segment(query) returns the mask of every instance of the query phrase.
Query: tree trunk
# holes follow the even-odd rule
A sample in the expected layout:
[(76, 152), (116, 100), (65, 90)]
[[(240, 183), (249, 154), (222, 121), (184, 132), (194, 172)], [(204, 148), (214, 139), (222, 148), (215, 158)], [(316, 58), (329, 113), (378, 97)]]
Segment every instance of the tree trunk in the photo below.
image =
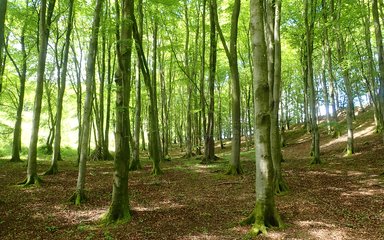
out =
[(61, 160), (60, 148), (61, 150), (61, 125), (63, 105), (63, 101), (66, 84), (67, 68), (68, 59), (70, 42), (71, 34), (73, 23), (73, 14), (74, 0), (70, 0), (69, 4), (68, 17), (67, 29), (64, 49), (64, 53), (61, 74), (60, 79), (60, 83), (58, 91), (58, 96), (56, 104), (56, 121), (55, 119), (56, 124), (55, 131), (56, 129), (54, 144), (53, 154), (50, 167), (45, 173), (45, 175), (52, 174), (56, 174), (58, 171), (57, 161)]
[(279, 128), (279, 109), (281, 98), (281, 51), (280, 30), (281, 8), (281, 0), (276, 0), (274, 12), (270, 13), (274, 15), (274, 30), (273, 34), (274, 42), (274, 52), (272, 53), (274, 58), (273, 77), (273, 85), (270, 85), (273, 99), (272, 98), (271, 111), (271, 151), (273, 163), (275, 174), (275, 193), (280, 194), (285, 193), (288, 189), (287, 185), (282, 175), (281, 166), (282, 158), (281, 145), (281, 137), (282, 133), (280, 133)]
[[(374, 110), (374, 117), (376, 128), (376, 132), (380, 131), (382, 127), (381, 125), (383, 122), (381, 113), (380, 108), (380, 104), (379, 99), (377, 93), (376, 95), (377, 84), (374, 77), (376, 74), (375, 63), (373, 57), (372, 46), (371, 42), (370, 21), (370, 14), (369, 14), (362, 17), (363, 22), (364, 26), (365, 34), (364, 39), (365, 37), (365, 42), (367, 51), (368, 59), (368, 78), (366, 83), (368, 87)], [(370, 12), (370, 9), (368, 4), (368, 12)], [(363, 6), (365, 5), (364, 1), (363, 3), (362, 2)], [(362, 56), (360, 59), (362, 60)], [(361, 64), (363, 67), (362, 63), (361, 61)]]
[(33, 113), (32, 131), (30, 140), (28, 157), (27, 176), (26, 180), (22, 184), (26, 186), (33, 184), (39, 185), (40, 179), (37, 174), (37, 147), (41, 110), (42, 104), (43, 88), (45, 68), (47, 51), (49, 32), (54, 7), (55, 3), (55, 0), (50, 0), (48, 6), (48, 11), (46, 6), (47, 0), (42, 0), (40, 4), (39, 31), (39, 51), (36, 85)]
[(231, 75), (231, 80), (232, 92), (231, 96), (232, 122), (232, 148), (230, 164), (227, 174), (234, 175), (238, 175), (243, 173), (243, 171), (240, 162), (240, 144), (241, 140), (240, 101), (241, 98), (240, 93), (240, 79), (238, 67), (237, 45), (238, 23), (239, 16), (241, 7), (241, 0), (235, 0), (234, 3), (231, 20), (231, 28), (230, 43), (229, 50), (224, 37), (224, 36), (220, 27), (217, 12), (217, 8), (215, 0), (215, 21), (220, 38), (223, 45), (229, 62)]
[(187, 1), (184, 1), (184, 13), (186, 26), (185, 30), (186, 34), (184, 52), (184, 62), (185, 72), (189, 80), (187, 90), (188, 94), (187, 105), (187, 113), (186, 118), (187, 116), (186, 143), (186, 152), (185, 157), (188, 158), (192, 157), (193, 154), (192, 151), (193, 144), (192, 139), (192, 90), (193, 92), (192, 85), (191, 70), (189, 66), (190, 65), (189, 56), (190, 52), (189, 47), (189, 31), (190, 33), (189, 27), (188, 6), (188, 5)]
[(206, 125), (207, 125), (206, 112), (206, 108), (205, 87), (205, 51), (206, 29), (205, 22), (206, 12), (206, 0), (201, 1), (203, 5), (202, 16), (202, 34), (201, 59), (200, 80), (200, 102), (201, 110), (200, 115), (201, 127), (200, 131), (202, 131), (202, 135), (204, 135), (199, 138), (207, 139), (207, 129)]
[(116, 49), (119, 65), (118, 72), (116, 78), (117, 91), (116, 94), (116, 117), (115, 152), (116, 154), (114, 164), (114, 179), (111, 205), (105, 219), (107, 223), (118, 221), (128, 221), (131, 219), (129, 202), (128, 187), (129, 157), (130, 159), (129, 146), (129, 108), (130, 88), (131, 66), (132, 40), (132, 22), (127, 20), (130, 19), (134, 11), (134, 1), (130, 0), (122, 0), (122, 16), (120, 20), (118, 3), (116, 3), (117, 17), (117, 22), (121, 21), (121, 27), (120, 40), (118, 37), (117, 51)]
[(102, 8), (103, 0), (97, 0), (94, 14), (93, 18), (91, 38), (89, 44), (87, 61), (86, 70), (86, 96), (84, 104), (82, 124), (81, 149), (80, 153), (79, 166), (78, 177), (77, 182), (76, 191), (73, 195), (70, 200), (77, 205), (80, 205), (86, 199), (84, 189), (85, 185), (86, 163), (88, 158), (89, 150), (89, 144), (91, 128), (91, 117), (92, 111), (93, 93), (93, 89), (95, 82), (94, 75), (95, 77), (95, 66), (97, 50), (98, 42), (98, 37), (100, 22), (100, 17)]
[[(135, 102), (136, 102), (135, 106), (134, 135), (133, 133), (134, 139), (134, 145), (131, 164), (129, 169), (132, 171), (137, 170), (142, 168), (140, 161), (140, 155), (139, 157), (140, 149), (140, 141), (141, 113), (142, 105), (141, 94), (141, 90), (140, 61), (137, 61), (136, 67), (135, 92)], [(143, 0), (138, 0), (139, 29), (139, 36), (142, 42), (143, 22)]]
[(141, 70), (143, 74), (144, 82), (148, 91), (150, 100), (149, 113), (148, 112), (149, 118), (149, 127), (150, 137), (149, 142), (152, 146), (150, 151), (152, 151), (153, 163), (153, 167), (152, 174), (155, 175), (161, 174), (162, 172), (160, 168), (161, 155), (160, 140), (158, 122), (158, 116), (156, 92), (153, 88), (157, 87), (153, 85), (154, 81), (151, 81), (150, 73), (149, 70), (148, 65), (143, 49), (135, 17), (132, 14), (133, 30), (133, 34), (135, 42), (135, 46), (139, 56), (138, 57), (140, 62)]
[(26, 23), (23, 27), (22, 32), (20, 37), (21, 51), (23, 58), (22, 63), (22, 67), (21, 72), (10, 54), (8, 54), (16, 69), (19, 76), (20, 84), (18, 99), (18, 104), (17, 109), (16, 120), (14, 128), (12, 147), (12, 153), (11, 162), (21, 162), (20, 156), (21, 146), (21, 135), (22, 127), (21, 129), (22, 119), (22, 115), (24, 104), (25, 87), (27, 70), (27, 52), (25, 46), (25, 33)]
[[(382, 116), (380, 120), (384, 121), (384, 50), (382, 34), (381, 26), (379, 17), (378, 6), (378, 2), (377, 0), (373, 0), (372, 5), (372, 12), (374, 25), (376, 41), (376, 45), (378, 58), (379, 68), (379, 96), (380, 108)], [(382, 122), (380, 126), (384, 127), (384, 122)], [(383, 141), (384, 139), (384, 132), (382, 129), (383, 135)]]
[(339, 38), (340, 46), (339, 50), (340, 58), (340, 62), (342, 66), (342, 68), (344, 83), (346, 91), (347, 99), (347, 117), (346, 115), (347, 123), (347, 131), (348, 135), (347, 142), (347, 146), (346, 155), (349, 156), (353, 154), (354, 152), (354, 148), (353, 125), (354, 109), (352, 88), (350, 80), (348, 67), (343, 63), (345, 57), (346, 51), (345, 46), (344, 39), (341, 38), (344, 37), (340, 35)]
[(281, 221), (275, 206), (274, 193), (274, 171), (273, 162), (271, 156), (270, 129), (271, 121), (269, 102), (268, 70), (266, 44), (264, 33), (263, 0), (251, 0), (250, 4), (251, 8), (251, 30), (252, 38), (253, 60), (254, 73), (253, 77), (254, 85), (254, 94), (255, 102), (254, 106), (255, 112), (255, 137), (256, 179), (256, 202), (255, 207), (252, 213), (243, 223), (248, 224), (253, 224), (251, 234), (267, 233), (267, 227), (272, 226), (281, 227)]
[(208, 116), (207, 129), (205, 141), (205, 158), (202, 163), (209, 163), (215, 159), (214, 138), (214, 88), (216, 71), (217, 51), (216, 26), (215, 28), (215, 15), (214, 0), (210, 0), (210, 50), (209, 73), (208, 87), (209, 91), (209, 103)]
[(309, 92), (309, 101), (311, 116), (311, 123), (312, 145), (312, 154), (313, 160), (312, 158), (311, 164), (320, 164), (320, 139), (319, 131), (317, 123), (316, 102), (316, 98), (315, 83), (313, 77), (313, 65), (312, 61), (313, 45), (314, 23), (314, 14), (315, 14), (312, 0), (310, 1), (305, 1), (305, 14), (304, 19), (305, 17), (306, 36), (307, 64), (307, 76)]
[[(7, 5), (7, 0), (3, 0), (1, 4), (0, 5), (0, 59), (3, 59), (3, 55), (5, 44), (5, 39), (4, 35), (5, 29), (5, 21)], [(2, 81), (3, 77), (2, 74), (0, 76), (0, 94), (2, 91)], [(2, 73), (3, 73), (3, 68), (4, 68), (3, 64), (0, 64), (0, 73)]]

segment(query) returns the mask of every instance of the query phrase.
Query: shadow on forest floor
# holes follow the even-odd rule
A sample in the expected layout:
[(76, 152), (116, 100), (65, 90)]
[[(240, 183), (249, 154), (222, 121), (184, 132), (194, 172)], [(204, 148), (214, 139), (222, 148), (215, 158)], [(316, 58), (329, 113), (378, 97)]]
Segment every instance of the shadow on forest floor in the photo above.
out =
[[(211, 165), (199, 165), (200, 160), (176, 158), (182, 155), (179, 150), (173, 150), (173, 160), (162, 164), (164, 175), (154, 177), (150, 175), (151, 161), (143, 160), (143, 170), (130, 173), (129, 184), (133, 219), (130, 223), (111, 227), (105, 227), (98, 225), (99, 218), (108, 208), (111, 196), (113, 166), (112, 162), (88, 162), (86, 185), (89, 201), (79, 207), (68, 204), (67, 200), (72, 194), (76, 186), (77, 170), (72, 160), (59, 162), (59, 174), (52, 176), (45, 176), (42, 187), (21, 188), (15, 185), (25, 177), (25, 163), (10, 163), (5, 160), (0, 160), (0, 239), (245, 239), (250, 228), (240, 226), (239, 222), (249, 214), (253, 207), (255, 200), (254, 151), (242, 152), (241, 157), (245, 174), (239, 177), (224, 175), (230, 155), (230, 146), (218, 154), (222, 158)], [(321, 143), (322, 165), (310, 166), (310, 139), (301, 129), (287, 132), (288, 145), (283, 151), (285, 161), (282, 165), (284, 176), (290, 188), (290, 193), (276, 197), (276, 204), (286, 226), (282, 229), (270, 229), (268, 236), (259, 236), (255, 239), (384, 239), (384, 178), (379, 176), (384, 170), (384, 149), (381, 136), (370, 131), (356, 138), (356, 154), (350, 157), (344, 157), (345, 140), (340, 141), (324, 136)], [(41, 173), (48, 168), (49, 162), (41, 159), (38, 164)], [(361, 131), (367, 130), (371, 125), (367, 124)], [(299, 131), (303, 134), (295, 134)]]

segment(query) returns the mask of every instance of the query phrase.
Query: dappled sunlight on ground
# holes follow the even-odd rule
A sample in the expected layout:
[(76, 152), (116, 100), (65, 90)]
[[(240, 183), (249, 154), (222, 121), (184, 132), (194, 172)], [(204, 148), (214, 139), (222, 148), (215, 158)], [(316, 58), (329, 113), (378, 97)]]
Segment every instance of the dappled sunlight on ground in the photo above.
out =
[(341, 230), (335, 229), (312, 229), (308, 231), (310, 232), (310, 234), (317, 239), (337, 240), (345, 240), (350, 239), (350, 238), (347, 233)]
[[(359, 131), (360, 128), (356, 128), (353, 135), (354, 135), (355, 140), (356, 138), (365, 137), (371, 135), (375, 133), (375, 126), (372, 126), (372, 125), (365, 128), (361, 128)], [(347, 141), (347, 134), (345, 134), (340, 137), (332, 140), (325, 144), (321, 145), (321, 148), (326, 148), (338, 143), (342, 143)]]

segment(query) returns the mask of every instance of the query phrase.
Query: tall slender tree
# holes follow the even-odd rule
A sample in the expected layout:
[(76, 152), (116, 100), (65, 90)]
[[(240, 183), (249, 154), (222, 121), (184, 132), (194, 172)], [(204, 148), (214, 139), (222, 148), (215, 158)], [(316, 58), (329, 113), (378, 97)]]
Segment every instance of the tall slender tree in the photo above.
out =
[[(5, 48), (9, 57), (15, 68), (19, 77), (20, 85), (18, 95), (18, 104), (17, 108), (16, 119), (14, 128), (12, 146), (12, 153), (11, 162), (21, 162), (20, 156), (21, 144), (21, 135), (22, 127), (21, 129), (22, 119), (22, 115), (24, 104), (25, 87), (26, 83), (27, 71), (27, 65), (28, 57), (25, 40), (26, 30), (28, 21), (24, 21), (24, 24), (21, 31), (20, 41), (22, 58), (21, 69), (18, 66), (12, 55), (8, 50), (7, 47)], [(26, 9), (28, 5), (28, 0), (26, 2)]]
[[(382, 116), (381, 120), (384, 121), (384, 48), (383, 41), (382, 32), (379, 14), (378, 7), (378, 2), (377, 0), (373, 0), (372, 5), (372, 13), (374, 25), (376, 41), (376, 46), (378, 59), (379, 67), (379, 98), (380, 108)], [(383, 135), (383, 142), (384, 140), (384, 132), (382, 129)], [(381, 123), (382, 128), (384, 127), (384, 123)]]
[(148, 65), (143, 48), (143, 44), (139, 32), (138, 27), (135, 16), (133, 14), (130, 19), (133, 23), (133, 35), (135, 43), (136, 50), (138, 54), (138, 59), (140, 62), (141, 71), (143, 75), (143, 79), (148, 92), (149, 98), (150, 103), (148, 111), (149, 121), (149, 131), (151, 132), (149, 141), (151, 145), (151, 150), (150, 148), (151, 156), (153, 161), (153, 165), (152, 174), (155, 175), (163, 174), (160, 168), (161, 154), (160, 142), (159, 129), (158, 118), (157, 99), (155, 93), (153, 82), (151, 79), (151, 77)]
[(215, 0), (211, 0), (209, 5), (210, 9), (210, 47), (209, 70), (208, 84), (209, 98), (209, 103), (207, 128), (205, 136), (205, 157), (203, 161), (205, 163), (209, 163), (215, 159), (214, 134), (214, 110), (215, 104), (214, 93), (216, 72), (217, 50), (217, 42), (215, 22)]
[(312, 149), (311, 153), (313, 158), (312, 159), (311, 164), (320, 164), (320, 138), (318, 126), (317, 122), (316, 99), (315, 83), (313, 73), (313, 48), (314, 36), (315, 10), (315, 5), (313, 1), (309, 0), (310, 1), (305, 1), (304, 5), (305, 33), (305, 44), (307, 56), (306, 62), (308, 87), (309, 93), (309, 98), (310, 114), (311, 118), (310, 121), (311, 125), (312, 143)]
[[(140, 137), (141, 117), (142, 107), (141, 88), (140, 61), (137, 60), (136, 66), (135, 81), (135, 102), (136, 102), (135, 106), (134, 135), (133, 133), (134, 141), (134, 145), (132, 151), (133, 152), (132, 156), (132, 160), (130, 166), (130, 170), (133, 171), (141, 168), (140, 158), (139, 154), (140, 150)], [(139, 20), (138, 29), (139, 33), (139, 37), (142, 42), (143, 32), (143, 0), (139, 0), (138, 3), (137, 9)]]
[(240, 146), (241, 138), (240, 103), (241, 99), (240, 92), (240, 77), (238, 68), (237, 45), (238, 25), (238, 21), (240, 13), (241, 5), (241, 0), (235, 0), (233, 7), (231, 21), (231, 26), (230, 45), (228, 49), (228, 47), (223, 33), (220, 26), (217, 11), (217, 7), (215, 4), (215, 21), (216, 25), (221, 41), (226, 53), (230, 67), (231, 77), (232, 91), (231, 98), (232, 102), (231, 107), (232, 111), (232, 152), (230, 164), (227, 174), (234, 175), (242, 174), (243, 172), (240, 162)]
[[(130, 89), (131, 67), (132, 39), (132, 21), (128, 21), (134, 13), (134, 0), (121, 0), (121, 18), (116, 20), (121, 22), (120, 32), (117, 45), (118, 71), (116, 78), (117, 89), (116, 96), (116, 116), (115, 153), (113, 186), (112, 199), (111, 205), (105, 219), (107, 223), (118, 221), (129, 221), (131, 217), (130, 212), (128, 189), (128, 183), (129, 161), (130, 156), (129, 141), (130, 136), (129, 131), (129, 107)], [(120, 15), (119, 7), (115, 8), (118, 12), (117, 17), (119, 17)]]
[(63, 58), (60, 80), (59, 84), (58, 93), (56, 104), (56, 117), (55, 124), (56, 122), (55, 132), (56, 130), (55, 136), (53, 154), (50, 168), (45, 172), (46, 175), (51, 174), (56, 174), (58, 171), (58, 167), (57, 162), (62, 158), (60, 153), (61, 149), (61, 127), (63, 107), (63, 101), (66, 85), (67, 70), (69, 51), (71, 37), (72, 29), (73, 24), (74, 0), (70, 0), (69, 3), (68, 16), (67, 29), (65, 41), (64, 46)]
[(81, 146), (79, 164), (78, 178), (75, 192), (70, 199), (74, 203), (79, 206), (86, 198), (84, 190), (85, 190), (85, 184), (86, 164), (89, 154), (89, 143), (91, 128), (91, 118), (92, 110), (93, 94), (93, 90), (95, 82), (95, 66), (97, 51), (99, 30), (100, 24), (101, 13), (102, 7), (104, 0), (96, 0), (96, 6), (94, 12), (92, 26), (92, 30), (88, 50), (88, 54), (86, 66), (86, 96), (84, 104), (83, 112), (82, 127)]
[(253, 224), (252, 230), (252, 234), (267, 233), (267, 227), (274, 226), (280, 227), (282, 223), (276, 208), (274, 198), (274, 172), (273, 163), (271, 155), (270, 129), (271, 123), (269, 96), (268, 71), (266, 43), (264, 32), (264, 17), (263, 4), (266, 1), (260, 0), (251, 0), (250, 5), (250, 11), (253, 58), (253, 64), (254, 72), (253, 76), (254, 86), (254, 100), (255, 120), (254, 124), (256, 169), (256, 202), (255, 207), (252, 213), (243, 223), (249, 224)]
[(55, 4), (55, 0), (49, 0), (48, 9), (47, 8), (47, 0), (42, 0), (40, 4), (39, 27), (39, 52), (36, 85), (33, 113), (32, 131), (30, 140), (28, 156), (27, 177), (21, 184), (25, 184), (23, 185), (26, 186), (33, 184), (39, 185), (41, 181), (37, 173), (37, 146), (39, 129), (40, 121), (40, 117), (42, 105), (43, 87), (46, 61), (48, 41), (49, 35), (49, 30), (52, 22), (52, 18)]
[[(2, 64), (3, 55), (4, 51), (5, 43), (5, 39), (4, 35), (5, 29), (5, 21), (7, 5), (7, 0), (2, 0), (0, 6), (0, 57), (1, 61), (0, 68), (0, 73), (2, 73), (3, 73), (3, 69), (4, 67)], [(2, 74), (0, 76), (0, 94), (2, 91), (2, 81), (3, 77)]]

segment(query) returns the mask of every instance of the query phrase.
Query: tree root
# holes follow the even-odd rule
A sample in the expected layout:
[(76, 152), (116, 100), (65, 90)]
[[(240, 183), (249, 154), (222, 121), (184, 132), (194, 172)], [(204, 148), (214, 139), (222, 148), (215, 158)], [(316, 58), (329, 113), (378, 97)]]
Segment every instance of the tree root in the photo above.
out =
[(38, 187), (40, 187), (42, 182), (44, 181), (36, 174), (26, 178), (25, 180), (17, 184), (20, 185), (23, 187), (28, 187), (32, 185), (34, 185)]
[(162, 175), (163, 173), (161, 169), (157, 167), (154, 167), (151, 172), (151, 175), (156, 176)]
[(105, 161), (113, 160), (113, 157), (110, 152), (105, 153), (101, 147), (96, 147), (96, 149), (92, 151), (89, 157), (89, 160), (92, 161), (98, 161), (107, 160)]
[(281, 177), (281, 179), (277, 179), (275, 182), (275, 195), (282, 196), (280, 195), (285, 195), (289, 190), (288, 186), (285, 180)]
[(129, 168), (129, 171), (134, 171), (141, 170), (142, 168), (140, 161), (136, 161), (138, 162), (132, 162)]
[(266, 216), (267, 215), (261, 211), (263, 210), (257, 207), (256, 207), (250, 215), (239, 224), (243, 226), (248, 225), (252, 225), (252, 227), (250, 233), (253, 236), (257, 236), (258, 234), (262, 234), (266, 235), (267, 233), (267, 229), (271, 227), (275, 227), (280, 228), (284, 225), (283, 224), (276, 210), (274, 210)]
[(230, 165), (226, 173), (226, 175), (230, 175), (235, 176), (242, 175), (244, 172), (241, 166), (239, 165), (238, 167), (231, 165)]
[(214, 162), (215, 161), (219, 160), (220, 158), (218, 156), (214, 155), (215, 156), (211, 159), (207, 159), (204, 155), (203, 159), (202, 157), (201, 160), (200, 164), (210, 164)]
[(77, 191), (73, 193), (73, 195), (69, 198), (69, 202), (70, 202), (78, 206), (85, 202), (86, 202), (87, 198), (84, 192), (85, 191), (81, 191), (77, 190)]
[(19, 156), (19, 158), (13, 157), (10, 159), (10, 162), (16, 163), (21, 162), (23, 161), (21, 160)]
[(46, 176), (47, 175), (54, 175), (58, 173), (59, 171), (58, 172), (58, 167), (53, 165), (51, 165), (51, 167), (45, 172), (42, 174)]
[(128, 223), (132, 218), (131, 214), (129, 209), (117, 210), (111, 208), (113, 207), (110, 207), (108, 211), (100, 220), (101, 223), (106, 225), (115, 224), (121, 224)]

